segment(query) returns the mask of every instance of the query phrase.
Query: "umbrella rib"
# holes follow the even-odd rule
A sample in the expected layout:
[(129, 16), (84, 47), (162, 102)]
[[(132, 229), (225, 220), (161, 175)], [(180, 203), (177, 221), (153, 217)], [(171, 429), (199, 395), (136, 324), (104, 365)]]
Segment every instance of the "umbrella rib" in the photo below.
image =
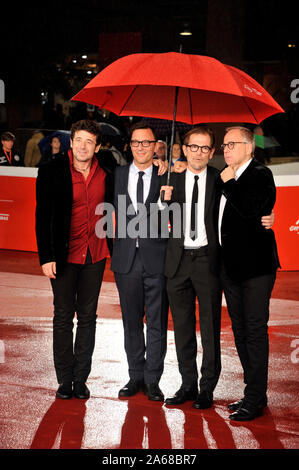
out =
[[(255, 114), (249, 105), (246, 101), (244, 95), (243, 97), (242, 91), (239, 85), (238, 84), (239, 91), (240, 89), (242, 99), (243, 101), (246, 105), (249, 110), (255, 119), (257, 124), (258, 122), (259, 124), (259, 122), (256, 117)], [(234, 76), (231, 71), (232, 70), (228, 70), (228, 71), (233, 79), (234, 81)]]
[(122, 107), (120, 111), (119, 110), (119, 114), (120, 116), (122, 112), (128, 103), (130, 99), (137, 88), (139, 86), (138, 85), (134, 86), (134, 87), (132, 91), (129, 95)]
[(243, 95), (242, 98), (243, 101), (246, 105), (253, 116), (255, 119), (257, 124), (258, 123), (259, 123), (255, 114), (245, 99)]

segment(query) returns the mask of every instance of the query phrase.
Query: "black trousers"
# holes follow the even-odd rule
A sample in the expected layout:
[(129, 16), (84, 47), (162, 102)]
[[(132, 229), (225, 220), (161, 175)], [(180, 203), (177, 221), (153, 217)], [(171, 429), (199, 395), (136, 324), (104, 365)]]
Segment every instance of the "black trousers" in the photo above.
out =
[(197, 250), (184, 250), (179, 268), (174, 277), (167, 280), (167, 289), (171, 311), (173, 319), (175, 341), (178, 364), (183, 386), (190, 387), (197, 385), (198, 376), (197, 359), (196, 316), (196, 296), (199, 304), (200, 329), (202, 349), (202, 357), (200, 387), (200, 391), (213, 391), (218, 381), (221, 369), (220, 348), (220, 338), (221, 304), (222, 292), (220, 284), (220, 279), (211, 273), (209, 265), (209, 258), (204, 249)]
[[(86, 382), (91, 369), (92, 354), (94, 349), (98, 298), (102, 282), (106, 259), (104, 259), (96, 263), (92, 264), (89, 252), (84, 265), (68, 263), (62, 273), (55, 278), (57, 279), (51, 279), (51, 283), (54, 296), (53, 342), (54, 362), (58, 383), (80, 381)], [(73, 320), (76, 312), (77, 316), (77, 328), (75, 342), (73, 345)]]
[(229, 315), (231, 319), (233, 332), (237, 351), (240, 359), (244, 374), (244, 383), (246, 384), (244, 392), (244, 396), (247, 401), (252, 404), (257, 405), (265, 398), (267, 390), (269, 348), (268, 333), (269, 305), (271, 294), (275, 281), (276, 273), (260, 276), (244, 281), (235, 281), (231, 280), (222, 266), (221, 276)]
[[(144, 380), (146, 384), (158, 383), (163, 372), (167, 341), (168, 305), (168, 301), (166, 291), (166, 281), (164, 275), (160, 274), (153, 275), (146, 272), (142, 263), (138, 248), (130, 272), (125, 274), (115, 272), (115, 278), (119, 294), (124, 330), (124, 345), (128, 363), (129, 377), (133, 380)], [(146, 320), (146, 338), (144, 334), (144, 316)]]

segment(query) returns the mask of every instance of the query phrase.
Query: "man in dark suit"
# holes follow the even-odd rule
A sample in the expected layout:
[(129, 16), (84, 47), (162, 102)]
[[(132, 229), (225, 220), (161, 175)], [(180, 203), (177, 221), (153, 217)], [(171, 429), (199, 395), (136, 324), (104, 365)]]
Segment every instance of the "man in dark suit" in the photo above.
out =
[[(165, 272), (167, 279), (167, 289), (174, 326), (175, 342), (180, 374), (182, 378), (182, 385), (173, 397), (166, 399), (166, 404), (171, 405), (181, 404), (188, 400), (194, 400), (193, 407), (203, 409), (213, 405), (213, 391), (217, 383), (221, 369), (220, 354), (220, 323), (222, 294), (219, 277), (219, 248), (215, 226), (214, 213), (218, 170), (208, 165), (213, 156), (215, 148), (215, 140), (212, 131), (205, 127), (191, 129), (184, 137), (183, 151), (187, 159), (187, 169), (182, 173), (171, 173), (171, 186), (162, 186), (161, 190), (165, 190), (165, 199), (179, 204), (181, 216), (170, 212), (171, 230), (167, 250)], [(198, 375), (196, 362), (197, 352), (195, 302), (197, 297), (199, 305), (201, 342), (203, 351), (199, 394), (197, 385)]]
[[(39, 169), (36, 185), (36, 233), (39, 257), (44, 275), (50, 279), (54, 297), (53, 342), (55, 368), (59, 387), (56, 393), (57, 398), (68, 399), (74, 395), (78, 398), (87, 399), (90, 393), (85, 383), (90, 372), (95, 336), (97, 303), (108, 251), (108, 242), (104, 233), (102, 237), (97, 236), (95, 228), (99, 218), (95, 213), (96, 206), (106, 201), (112, 203), (113, 195), (113, 166), (101, 163), (94, 154), (100, 149), (101, 137), (101, 130), (96, 122), (85, 120), (73, 124), (71, 131), (71, 150), (59, 158), (43, 165)], [(76, 311), (78, 321), (75, 344), (73, 348), (73, 319)]]
[(253, 158), (254, 148), (254, 136), (248, 129), (240, 127), (228, 128), (222, 146), (227, 167), (221, 172), (220, 186), (221, 196), (218, 214), (219, 240), (221, 245), (222, 261), (221, 276), (229, 314), (231, 318), (236, 347), (243, 368), (245, 388), (243, 398), (227, 407), (234, 412), (228, 417), (235, 421), (247, 421), (261, 415), (267, 403), (267, 380), (269, 347), (268, 336), (269, 303), (276, 276), (276, 271), (279, 266), (275, 238), (272, 230), (266, 230), (260, 223), (260, 219), (263, 214), (270, 213), (275, 203), (276, 191), (271, 170)]
[[(115, 194), (114, 201), (116, 221), (115, 237), (111, 267), (114, 272), (120, 299), (124, 329), (124, 341), (128, 364), (130, 381), (119, 391), (119, 398), (125, 398), (134, 395), (141, 390), (145, 391), (150, 400), (163, 401), (163, 395), (158, 384), (163, 371), (163, 367), (166, 350), (168, 310), (168, 302), (165, 286), (164, 267), (167, 239), (162, 237), (160, 223), (152, 224), (155, 219), (154, 212), (158, 216), (158, 209), (157, 202), (160, 192), (160, 181), (157, 168), (153, 164), (156, 139), (153, 131), (148, 125), (141, 122), (133, 127), (130, 143), (134, 161), (128, 165), (117, 168), (115, 175)], [(143, 331), (143, 321), (145, 315), (146, 321), (146, 342)]]

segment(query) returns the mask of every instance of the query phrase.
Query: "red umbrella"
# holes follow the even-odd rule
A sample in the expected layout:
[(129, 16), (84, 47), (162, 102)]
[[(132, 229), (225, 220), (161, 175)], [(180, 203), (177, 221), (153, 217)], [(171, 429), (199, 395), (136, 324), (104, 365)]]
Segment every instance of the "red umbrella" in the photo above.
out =
[(172, 148), (174, 137), (174, 125), (176, 120), (190, 124), (217, 122), (236, 122), (259, 123), (269, 116), (284, 111), (262, 86), (244, 72), (234, 67), (226, 65), (211, 57), (170, 52), (159, 54), (155, 53), (133, 54), (118, 59), (103, 70), (94, 78), (76, 95), (71, 99), (85, 102), (111, 111), (118, 115), (128, 116), (146, 116), (156, 118), (173, 120), (169, 159), (168, 182), (170, 177)]
[(269, 116), (284, 111), (267, 92), (267, 91), (252, 78), (242, 71), (234, 67), (226, 65), (211, 57), (170, 52), (159, 54), (155, 53), (133, 54), (117, 60), (104, 69), (83, 88), (73, 99), (96, 105), (109, 110), (118, 115), (146, 116), (164, 119), (173, 119), (176, 91), (177, 95), (176, 119), (185, 123), (194, 124), (202, 122), (236, 122), (259, 123)]

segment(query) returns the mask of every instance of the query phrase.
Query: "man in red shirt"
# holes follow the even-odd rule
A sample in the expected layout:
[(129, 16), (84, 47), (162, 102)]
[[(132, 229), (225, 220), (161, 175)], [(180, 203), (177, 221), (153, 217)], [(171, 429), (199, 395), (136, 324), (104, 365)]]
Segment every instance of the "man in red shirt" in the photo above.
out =
[[(96, 207), (103, 202), (112, 202), (113, 187), (112, 178), (113, 168), (106, 165), (95, 155), (101, 147), (101, 129), (95, 121), (82, 120), (72, 125), (71, 132), (71, 149), (65, 154), (39, 168), (36, 186), (37, 205), (36, 210), (36, 234), (40, 262), (44, 275), (50, 279), (54, 297), (53, 341), (54, 363), (59, 387), (56, 393), (57, 398), (67, 399), (73, 396), (83, 399), (89, 398), (90, 394), (86, 382), (91, 369), (91, 362), (95, 339), (97, 304), (105, 266), (106, 258), (109, 253), (108, 246), (109, 241), (106, 237), (98, 238), (95, 227), (100, 217), (96, 213)], [(76, 312), (78, 321), (75, 342), (73, 347), (73, 319)]]

